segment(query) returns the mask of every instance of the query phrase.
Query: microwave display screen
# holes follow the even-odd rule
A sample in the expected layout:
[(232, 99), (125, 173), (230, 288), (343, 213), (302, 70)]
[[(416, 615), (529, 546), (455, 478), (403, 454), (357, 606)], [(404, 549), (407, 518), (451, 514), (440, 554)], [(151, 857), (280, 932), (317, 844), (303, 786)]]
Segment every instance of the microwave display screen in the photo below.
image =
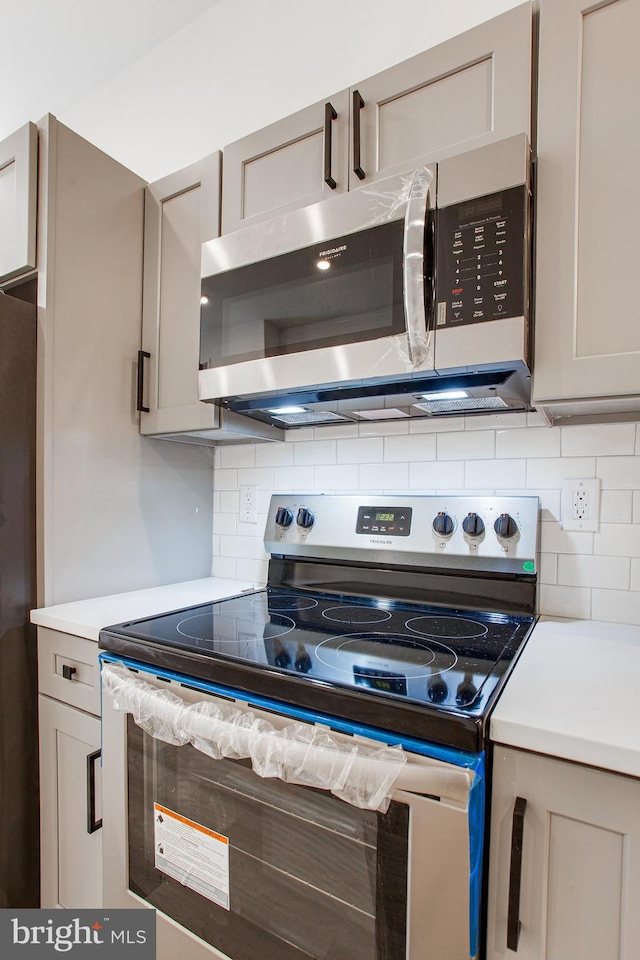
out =
[(524, 315), (526, 296), (525, 268), (528, 240), (527, 222), (528, 192), (522, 185), (462, 203), (453, 204), (438, 211), (437, 288), (436, 328), (442, 328)]
[(402, 287), (403, 221), (393, 221), (339, 238), (205, 278), (202, 283), (203, 304), (201, 310), (201, 369), (371, 340), (401, 333), (405, 330)]

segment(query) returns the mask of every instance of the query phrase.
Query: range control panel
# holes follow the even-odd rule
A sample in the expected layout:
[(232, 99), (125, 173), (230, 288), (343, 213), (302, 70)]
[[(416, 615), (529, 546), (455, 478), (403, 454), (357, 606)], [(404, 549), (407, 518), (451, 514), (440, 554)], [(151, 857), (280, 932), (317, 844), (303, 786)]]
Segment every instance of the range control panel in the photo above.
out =
[(434, 495), (416, 496), (301, 495), (285, 494), (272, 497), (265, 530), (265, 548), (271, 555), (312, 557), (323, 560), (342, 559), (426, 567), (438, 566), (535, 574), (538, 545), (538, 519), (539, 505), (537, 497), (482, 497)]
[(528, 189), (522, 185), (438, 210), (436, 329), (524, 315), (526, 293), (525, 272), (528, 244)]

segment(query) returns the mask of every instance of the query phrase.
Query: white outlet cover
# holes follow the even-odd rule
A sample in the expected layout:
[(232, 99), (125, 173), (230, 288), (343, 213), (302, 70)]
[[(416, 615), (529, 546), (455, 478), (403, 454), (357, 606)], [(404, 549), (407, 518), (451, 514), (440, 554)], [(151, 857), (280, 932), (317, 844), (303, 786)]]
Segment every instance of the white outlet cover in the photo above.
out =
[[(561, 524), (563, 529), (570, 531), (597, 532), (599, 528), (600, 514), (600, 490), (601, 482), (599, 478), (571, 478), (563, 480), (561, 516)], [(580, 519), (574, 518), (572, 507), (577, 491), (584, 491), (588, 507), (586, 515)]]

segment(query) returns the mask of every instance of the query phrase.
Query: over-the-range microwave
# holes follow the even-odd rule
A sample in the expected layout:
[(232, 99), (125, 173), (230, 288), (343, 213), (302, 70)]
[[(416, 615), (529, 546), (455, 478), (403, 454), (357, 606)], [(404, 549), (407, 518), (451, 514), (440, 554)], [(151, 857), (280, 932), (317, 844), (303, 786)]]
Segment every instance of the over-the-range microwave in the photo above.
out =
[(531, 254), (531, 161), (528, 140), (524, 133), (433, 164), (419, 164), (405, 174), (385, 179), (205, 243), (202, 260), (201, 350), (199, 380), (199, 398), (283, 428), (316, 424), (529, 409), (530, 353), (529, 295)]

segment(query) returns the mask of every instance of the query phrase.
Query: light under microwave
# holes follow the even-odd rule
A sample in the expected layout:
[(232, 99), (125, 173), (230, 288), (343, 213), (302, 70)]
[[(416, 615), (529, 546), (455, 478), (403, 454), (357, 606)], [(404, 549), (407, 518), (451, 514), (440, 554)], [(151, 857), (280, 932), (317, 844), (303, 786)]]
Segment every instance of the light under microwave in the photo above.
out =
[(391, 419), (528, 408), (530, 367), (529, 283), (531, 186), (529, 145), (524, 134), (442, 161), (417, 165), (412, 170), (203, 244), (199, 398), (282, 427), (354, 420)]

